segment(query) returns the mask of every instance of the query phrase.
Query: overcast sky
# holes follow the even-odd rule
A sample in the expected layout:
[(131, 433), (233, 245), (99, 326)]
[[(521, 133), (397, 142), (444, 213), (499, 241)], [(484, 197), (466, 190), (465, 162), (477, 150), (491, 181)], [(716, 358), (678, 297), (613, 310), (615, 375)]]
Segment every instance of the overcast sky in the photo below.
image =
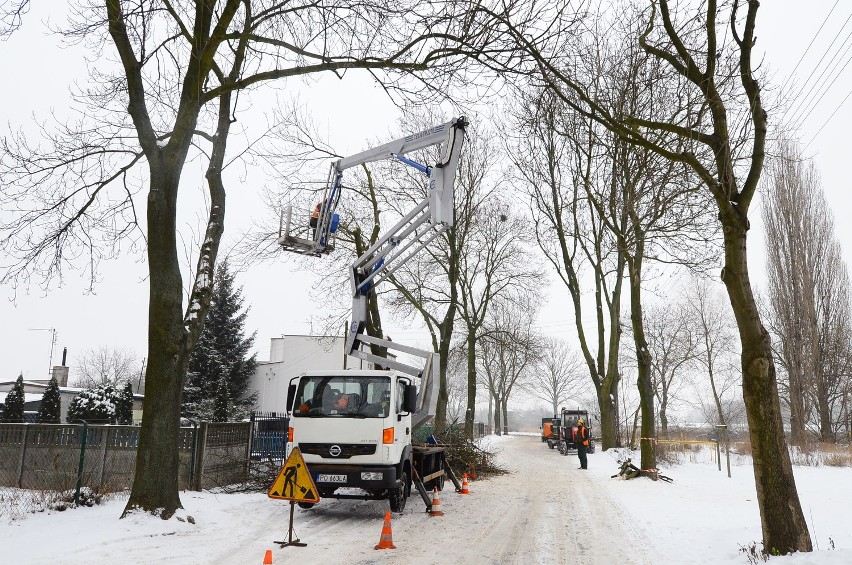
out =
[[(9, 286), (0, 289), (0, 380), (13, 379), (20, 373), (29, 378), (47, 377), (50, 364), (51, 329), (57, 330), (53, 364), (59, 364), (63, 347), (67, 347), (70, 367), (87, 350), (105, 346), (131, 349), (141, 358), (145, 356), (147, 327), (147, 287), (145, 264), (132, 256), (102, 265), (100, 281), (93, 294), (87, 294), (79, 272), (67, 272), (62, 287), (45, 294), (36, 286), (15, 291)], [(36, 2), (21, 29), (6, 42), (0, 42), (0, 67), (4, 74), (0, 122), (4, 136), (7, 123), (32, 127), (31, 113), (44, 118), (52, 110), (62, 113), (67, 102), (67, 86), (74, 80), (85, 79), (84, 51), (80, 46), (61, 47), (59, 38), (47, 33), (44, 10), (50, 3), (54, 22), (61, 22), (57, 8), (65, 3)], [(852, 3), (831, 0), (804, 3), (796, 0), (763, 1), (758, 15), (757, 52), (766, 54), (763, 64), (772, 70), (774, 83), (763, 88), (779, 90), (794, 96), (822, 58), (822, 70), (837, 50), (838, 70), (850, 61), (845, 49), (852, 44)], [(800, 93), (786, 119), (802, 120), (799, 134), (822, 175), (825, 194), (835, 214), (837, 234), (844, 247), (847, 266), (852, 262), (852, 223), (847, 218), (850, 208), (848, 161), (849, 151), (844, 134), (852, 116), (852, 99), (839, 107), (843, 99), (852, 93), (852, 68), (845, 68), (818, 104), (809, 87)], [(238, 276), (251, 309), (246, 330), (256, 331), (259, 360), (268, 358), (269, 338), (287, 333), (311, 333), (311, 319), (321, 311), (322, 305), (312, 303), (307, 295), (314, 281), (309, 274), (294, 270), (292, 263), (283, 261), (254, 267)], [(330, 140), (343, 151), (355, 152), (367, 147), (367, 141), (387, 134), (398, 114), (369, 80), (350, 75), (343, 81), (325, 79), (306, 90), (315, 118), (326, 125)], [(229, 191), (225, 243), (252, 220), (265, 213), (258, 189), (267, 180), (256, 170), (237, 191)], [(543, 331), (569, 338), (575, 334), (563, 287), (553, 286), (540, 323)], [(763, 257), (758, 208), (751, 211), (750, 264), (754, 282), (762, 283)], [(389, 331), (396, 341), (426, 345), (424, 333), (389, 324)], [(324, 165), (316, 170), (317, 180), (324, 180), (328, 168)], [(813, 43), (790, 81), (791, 74), (813, 39)], [(834, 5), (834, 11), (817, 36), (817, 31)], [(770, 115), (770, 121), (779, 122), (779, 115)], [(817, 82), (819, 69), (809, 82)]]

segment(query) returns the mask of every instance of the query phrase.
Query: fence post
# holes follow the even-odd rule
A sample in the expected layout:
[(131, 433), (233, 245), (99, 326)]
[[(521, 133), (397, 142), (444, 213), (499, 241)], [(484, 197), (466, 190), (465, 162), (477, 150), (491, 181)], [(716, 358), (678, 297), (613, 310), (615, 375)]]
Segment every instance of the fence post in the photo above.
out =
[(244, 476), (246, 481), (250, 477), (251, 463), (251, 457), (253, 449), (254, 427), (255, 426), (253, 421), (254, 417), (252, 413), (252, 421), (249, 423), (247, 433), (247, 443), (245, 461)]
[(18, 480), (17, 484), (18, 488), (23, 488), (23, 484), (22, 479), (23, 475), (25, 458), (28, 439), (29, 424), (24, 424), (24, 433), (21, 447), (21, 451), (19, 465)]
[(81, 487), (82, 477), (84, 466), (88, 427), (87, 421), (83, 420), (77, 420), (83, 424), (83, 430), (81, 444), (80, 456), (76, 488), (74, 499), (74, 504), (79, 506), (79, 496)]
[(198, 423), (195, 419), (190, 419), (193, 428), (189, 470), (188, 484), (188, 488), (192, 489), (194, 486), (194, 476), (196, 463), (198, 428)]
[(101, 471), (100, 475), (99, 488), (103, 489), (104, 484), (105, 480), (106, 469), (107, 449), (107, 445), (113, 428), (105, 427), (103, 430), (104, 433), (102, 437)]
[(203, 420), (200, 424), (200, 432), (197, 437), (196, 458), (196, 468), (193, 477), (193, 490), (198, 491), (202, 491), (203, 476), (204, 460), (205, 456), (208, 427), (209, 422)]

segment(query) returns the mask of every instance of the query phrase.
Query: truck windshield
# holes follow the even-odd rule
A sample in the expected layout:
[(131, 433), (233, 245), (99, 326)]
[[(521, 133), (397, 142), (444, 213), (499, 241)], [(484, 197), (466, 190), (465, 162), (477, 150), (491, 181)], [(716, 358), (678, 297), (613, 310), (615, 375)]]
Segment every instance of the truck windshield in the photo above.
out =
[(378, 376), (371, 377), (335, 376), (304, 377), (300, 380), (293, 408), (293, 417), (341, 417), (364, 418), (384, 418), (389, 415), (390, 405), (390, 378)]

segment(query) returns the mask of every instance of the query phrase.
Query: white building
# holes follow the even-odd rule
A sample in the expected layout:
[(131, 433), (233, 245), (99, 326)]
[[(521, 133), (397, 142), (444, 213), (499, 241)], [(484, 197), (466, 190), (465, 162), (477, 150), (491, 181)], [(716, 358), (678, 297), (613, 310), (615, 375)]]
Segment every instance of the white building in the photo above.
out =
[(258, 398), (254, 409), (265, 412), (284, 412), (288, 387), (290, 379), (304, 372), (316, 370), (367, 369), (373, 369), (372, 363), (344, 354), (345, 340), (340, 336), (285, 335), (271, 339), (270, 356), (268, 361), (259, 361), (255, 373), (250, 379), (249, 390), (258, 392)]

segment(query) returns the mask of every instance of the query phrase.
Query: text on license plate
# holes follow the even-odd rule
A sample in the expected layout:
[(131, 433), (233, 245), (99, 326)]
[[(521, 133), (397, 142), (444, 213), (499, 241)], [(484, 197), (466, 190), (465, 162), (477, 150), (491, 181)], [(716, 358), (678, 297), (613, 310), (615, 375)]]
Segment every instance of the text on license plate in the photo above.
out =
[(335, 474), (318, 474), (317, 478), (317, 482), (345, 483), (346, 483), (347, 479), (347, 475)]

